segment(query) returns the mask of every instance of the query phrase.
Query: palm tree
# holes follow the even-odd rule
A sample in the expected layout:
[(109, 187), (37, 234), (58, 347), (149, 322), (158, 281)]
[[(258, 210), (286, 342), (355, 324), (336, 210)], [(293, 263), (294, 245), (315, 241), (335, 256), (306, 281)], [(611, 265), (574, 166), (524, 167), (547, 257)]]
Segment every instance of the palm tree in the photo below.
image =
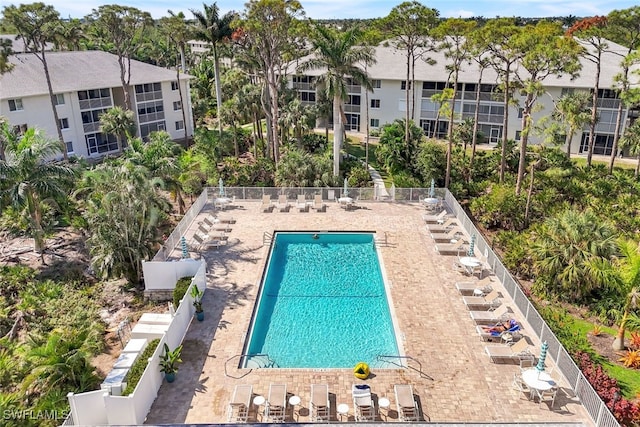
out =
[(107, 134), (115, 135), (117, 140), (118, 152), (121, 152), (123, 148), (123, 141), (125, 141), (132, 137), (135, 133), (135, 128), (134, 113), (130, 110), (126, 110), (119, 106), (114, 106), (100, 115), (100, 131)]
[(0, 190), (7, 195), (12, 205), (21, 210), (25, 210), (28, 218), (31, 234), (34, 239), (34, 250), (41, 255), (44, 264), (45, 237), (43, 227), (43, 204), (53, 204), (54, 198), (67, 198), (67, 189), (65, 184), (74, 176), (74, 170), (67, 165), (55, 163), (47, 161), (60, 153), (61, 148), (58, 141), (46, 138), (41, 131), (30, 127), (22, 136), (18, 143), (8, 145), (5, 149), (6, 160), (0, 160), (0, 174), (3, 178)]
[(619, 243), (620, 255), (618, 264), (620, 277), (622, 280), (622, 286), (627, 292), (617, 335), (612, 346), (614, 350), (624, 350), (625, 346), (624, 343), (626, 327), (632, 312), (640, 306), (640, 257), (639, 246), (635, 241), (625, 240)]
[(637, 160), (634, 177), (638, 177), (640, 170), (640, 120), (635, 120), (630, 126), (626, 128), (624, 133), (620, 141), (620, 145), (621, 149), (627, 148), (630, 154), (637, 156)]
[(568, 210), (545, 221), (537, 239), (532, 246), (533, 265), (538, 274), (536, 287), (540, 291), (554, 295), (561, 299), (576, 302), (582, 302), (589, 293), (604, 284), (605, 280), (601, 274), (604, 265), (617, 250), (615, 238), (615, 229), (608, 223), (602, 221), (594, 213), (589, 210), (583, 212)]
[(589, 123), (591, 119), (591, 103), (590, 94), (586, 91), (576, 91), (562, 96), (555, 105), (555, 109), (553, 116), (555, 120), (563, 124), (566, 128), (566, 153), (568, 158), (571, 158), (571, 143), (576, 131), (580, 129), (585, 125)]
[(314, 69), (326, 69), (325, 73), (318, 78), (318, 83), (323, 86), (328, 98), (333, 98), (334, 143), (333, 152), (333, 173), (335, 177), (339, 175), (340, 150), (343, 142), (344, 133), (343, 110), (343, 102), (348, 98), (348, 91), (349, 79), (363, 86), (367, 90), (373, 90), (368, 74), (358, 67), (358, 63), (370, 65), (376, 62), (372, 48), (359, 46), (362, 40), (362, 33), (357, 26), (344, 32), (339, 32), (317, 24), (313, 29), (310, 40), (314, 53), (314, 58), (307, 61), (300, 65), (299, 72)]
[(229, 12), (221, 17), (219, 9), (216, 2), (210, 5), (203, 4), (204, 13), (196, 10), (191, 9), (191, 13), (193, 14), (197, 21), (195, 36), (200, 40), (206, 41), (210, 43), (214, 61), (214, 73), (216, 92), (217, 113), (220, 137), (222, 137), (221, 109), (223, 104), (220, 77), (219, 48), (222, 43), (230, 39), (233, 32), (231, 27), (231, 23), (237, 15), (233, 12)]

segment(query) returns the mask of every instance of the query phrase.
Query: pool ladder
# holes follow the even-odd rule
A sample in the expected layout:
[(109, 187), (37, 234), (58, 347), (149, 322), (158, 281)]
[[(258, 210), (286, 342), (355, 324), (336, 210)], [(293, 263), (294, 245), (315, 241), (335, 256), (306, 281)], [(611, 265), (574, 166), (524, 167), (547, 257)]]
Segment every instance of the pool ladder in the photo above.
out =
[[(268, 354), (241, 354), (230, 357), (225, 363), (225, 376), (238, 379), (243, 377), (249, 374), (253, 369), (270, 368), (279, 368), (276, 362), (270, 358)], [(239, 364), (241, 366), (248, 357), (252, 366), (251, 366), (248, 371), (237, 377), (230, 375), (228, 371), (227, 366), (231, 361), (236, 359), (240, 359)]]
[[(421, 376), (419, 377), (432, 380), (434, 379), (422, 371), (422, 365), (420, 361), (410, 356), (394, 355), (378, 355), (376, 359), (380, 362), (387, 364), (392, 365), (417, 372)], [(412, 366), (408, 363), (409, 362), (415, 362), (419, 367)], [(400, 363), (401, 360), (405, 360), (408, 361), (407, 363)]]
[(273, 236), (271, 233), (265, 231), (263, 234), (263, 245), (271, 243)]

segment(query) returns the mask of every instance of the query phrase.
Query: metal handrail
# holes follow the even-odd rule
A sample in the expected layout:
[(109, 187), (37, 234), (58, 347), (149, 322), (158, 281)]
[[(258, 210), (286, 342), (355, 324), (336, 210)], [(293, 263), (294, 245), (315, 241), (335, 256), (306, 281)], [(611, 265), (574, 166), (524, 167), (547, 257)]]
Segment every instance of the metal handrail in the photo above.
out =
[[(378, 355), (377, 360), (392, 364), (402, 368), (409, 369), (418, 372), (421, 378), (425, 378), (430, 380), (434, 380), (432, 377), (422, 371), (422, 365), (420, 361), (411, 356), (403, 355)], [(418, 364), (418, 368), (408, 365), (403, 365), (399, 363), (388, 360), (382, 360), (386, 358), (393, 359), (404, 359), (413, 361)]]
[(271, 243), (273, 237), (272, 233), (266, 232), (266, 230), (263, 234), (263, 245)]
[(224, 368), (225, 376), (236, 379), (240, 379), (244, 377), (253, 371), (253, 368), (249, 368), (249, 370), (243, 374), (239, 376), (234, 376), (229, 374), (227, 367), (228, 363), (237, 358), (240, 358), (240, 363), (242, 363), (242, 359), (248, 357), (258, 357), (266, 359), (267, 363), (262, 366), (259, 366), (259, 368), (266, 368), (267, 366), (274, 367), (278, 367), (277, 363), (266, 354), (256, 353), (258, 354), (241, 354), (235, 355), (229, 358), (225, 363)]

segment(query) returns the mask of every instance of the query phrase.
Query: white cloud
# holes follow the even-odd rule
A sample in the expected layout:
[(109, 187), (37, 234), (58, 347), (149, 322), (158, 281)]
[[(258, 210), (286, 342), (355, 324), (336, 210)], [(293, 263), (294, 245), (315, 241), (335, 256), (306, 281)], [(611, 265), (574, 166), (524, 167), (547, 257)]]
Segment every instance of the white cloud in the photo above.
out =
[(442, 17), (467, 18), (470, 18), (478, 15), (475, 12), (462, 9), (459, 10), (455, 11), (442, 11), (441, 14)]

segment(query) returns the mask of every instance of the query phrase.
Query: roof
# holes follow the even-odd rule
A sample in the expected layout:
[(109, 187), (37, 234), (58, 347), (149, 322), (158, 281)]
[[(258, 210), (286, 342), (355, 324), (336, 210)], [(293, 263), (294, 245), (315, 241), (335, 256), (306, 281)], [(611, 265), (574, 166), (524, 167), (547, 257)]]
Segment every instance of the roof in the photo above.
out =
[[(116, 55), (101, 51), (64, 51), (60, 52), (47, 52), (46, 57), (54, 93), (60, 93), (101, 88), (121, 86), (120, 71)], [(9, 56), (10, 62), (15, 65), (14, 69), (10, 72), (0, 76), (0, 98), (5, 99), (49, 94), (41, 61), (32, 53), (22, 53)], [(176, 71), (133, 60), (131, 60), (131, 85), (155, 82), (176, 80)], [(190, 79), (189, 75), (181, 74), (180, 79)]]
[[(399, 50), (385, 42), (375, 48), (376, 63), (367, 67), (367, 71), (371, 78), (385, 80), (406, 80), (406, 57), (403, 50)], [(415, 80), (420, 81), (448, 81), (449, 73), (445, 66), (449, 61), (442, 50), (438, 52), (429, 52), (423, 56), (436, 60), (435, 65), (429, 65), (423, 60), (417, 60), (415, 67)], [(604, 88), (612, 87), (614, 76), (621, 71), (620, 64), (623, 57), (628, 52), (627, 48), (612, 42), (608, 42), (609, 50), (603, 54), (601, 67), (600, 86)], [(594, 84), (596, 65), (585, 57), (581, 58), (582, 68), (578, 77), (572, 80), (568, 74), (558, 78), (551, 76), (544, 80), (544, 85), (572, 88), (592, 88)], [(463, 83), (477, 83), (480, 73), (476, 63), (466, 64), (465, 62), (459, 75), (459, 81)], [(489, 68), (483, 72), (483, 83), (491, 83), (497, 81), (497, 75), (495, 71)], [(318, 76), (323, 74), (324, 70), (317, 69), (305, 71), (306, 75)], [(587, 49), (592, 50), (588, 44), (578, 41)], [(302, 63), (312, 56), (308, 56), (297, 62)]]
[[(24, 41), (23, 39), (14, 34), (0, 34), (0, 39), (4, 40), (8, 40), (12, 43), (11, 47), (12, 53), (21, 53), (26, 51)], [(55, 44), (47, 42), (46, 45), (46, 50), (49, 51), (53, 50)]]

